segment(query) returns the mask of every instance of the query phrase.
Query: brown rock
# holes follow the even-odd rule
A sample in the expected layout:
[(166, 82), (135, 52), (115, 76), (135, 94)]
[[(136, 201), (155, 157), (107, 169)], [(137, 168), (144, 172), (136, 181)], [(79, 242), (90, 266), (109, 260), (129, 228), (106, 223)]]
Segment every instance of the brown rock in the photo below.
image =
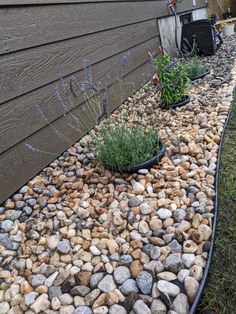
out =
[(133, 278), (136, 278), (141, 271), (143, 270), (143, 266), (142, 263), (138, 260), (133, 261), (130, 265), (130, 268), (131, 274)]
[(76, 274), (75, 273), (75, 277), (77, 285), (79, 285), (88, 286), (90, 281), (91, 275), (91, 273), (86, 271), (81, 271), (83, 272), (80, 272)]

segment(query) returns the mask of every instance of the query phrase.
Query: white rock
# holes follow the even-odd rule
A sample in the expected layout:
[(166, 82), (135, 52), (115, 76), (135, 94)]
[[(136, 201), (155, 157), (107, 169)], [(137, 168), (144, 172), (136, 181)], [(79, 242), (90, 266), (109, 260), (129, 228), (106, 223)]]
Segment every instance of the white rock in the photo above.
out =
[(195, 255), (193, 254), (189, 254), (185, 253), (182, 255), (182, 259), (184, 264), (187, 268), (189, 268), (194, 265), (195, 257)]
[(160, 208), (157, 212), (158, 216), (162, 219), (163, 219), (163, 220), (171, 217), (172, 216), (172, 212), (169, 210), (164, 208)]
[(167, 294), (174, 297), (180, 293), (180, 288), (177, 286), (167, 281), (161, 280), (159, 280), (157, 284), (157, 288), (163, 293)]

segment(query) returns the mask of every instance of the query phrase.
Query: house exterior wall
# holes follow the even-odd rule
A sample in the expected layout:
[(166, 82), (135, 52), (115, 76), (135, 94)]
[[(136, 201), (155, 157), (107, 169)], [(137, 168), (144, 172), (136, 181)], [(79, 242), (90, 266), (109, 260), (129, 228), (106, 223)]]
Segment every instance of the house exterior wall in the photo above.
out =
[[(172, 13), (172, 15), (171, 16), (158, 19), (158, 25), (160, 34), (160, 38), (163, 46), (167, 52), (171, 55), (176, 55), (177, 47), (176, 49), (175, 38), (175, 18)], [(193, 12), (192, 13), (193, 20), (203, 19), (207, 18), (207, 9), (205, 6), (204, 8), (196, 9), (187, 11), (183, 13), (184, 14)], [(180, 16), (183, 14), (181, 12), (177, 17), (177, 28), (178, 44), (180, 48), (181, 38), (181, 31), (182, 25), (181, 27)]]
[[(0, 203), (13, 193), (71, 145), (84, 135), (85, 131), (78, 132), (69, 126), (69, 115), (66, 115), (57, 99), (56, 92), (58, 86), (63, 100), (65, 96), (61, 83), (60, 77), (64, 77), (65, 84), (69, 83), (72, 74), (79, 81), (84, 79), (83, 62), (85, 58), (89, 60), (95, 80), (104, 80), (109, 73), (111, 77), (108, 89), (110, 111), (114, 110), (134, 89), (138, 88), (148, 80), (153, 72), (148, 60), (147, 51), (157, 51), (160, 44), (159, 28), (157, 21), (161, 17), (169, 15), (165, 1), (158, 1), (74, 0), (0, 0), (0, 162)], [(73, 114), (79, 109), (83, 123), (92, 127), (89, 117), (89, 109), (81, 96), (75, 108), (68, 103), (67, 110)], [(120, 74), (122, 65), (122, 58), (128, 51), (131, 57), (123, 74), (124, 90), (122, 97), (115, 93), (116, 87), (113, 83)], [(185, 0), (176, 7), (178, 12), (184, 12), (193, 9), (192, 1)], [(52, 153), (52, 155), (34, 151), (27, 148), (26, 144), (32, 145), (35, 149)], [(205, 0), (197, 0), (197, 8), (205, 8)], [(55, 129), (64, 136), (57, 135)], [(39, 111), (38, 103), (42, 112)]]

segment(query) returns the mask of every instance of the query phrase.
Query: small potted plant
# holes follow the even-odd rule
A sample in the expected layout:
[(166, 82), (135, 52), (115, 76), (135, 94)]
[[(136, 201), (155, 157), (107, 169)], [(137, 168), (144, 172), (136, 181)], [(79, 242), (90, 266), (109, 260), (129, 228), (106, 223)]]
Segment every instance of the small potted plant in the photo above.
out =
[(192, 81), (202, 78), (208, 74), (210, 73), (206, 66), (197, 58), (195, 57), (191, 59), (186, 61), (183, 61), (183, 64), (186, 68), (188, 75), (189, 79)]
[(154, 64), (159, 81), (158, 89), (159, 89), (161, 99), (161, 103), (160, 108), (165, 109), (174, 108), (182, 106), (186, 104), (190, 101), (190, 97), (187, 95), (190, 85), (190, 81), (186, 67), (180, 60), (176, 59), (172, 60), (168, 54), (164, 53), (158, 57), (153, 59), (153, 64)]
[(100, 124), (98, 132), (95, 142), (96, 144), (97, 160), (108, 170), (124, 173), (125, 172), (130, 173), (138, 171), (140, 169), (147, 169), (158, 162), (164, 155), (166, 148), (159, 137), (155, 126), (150, 125), (144, 128), (141, 124), (131, 123), (124, 120), (122, 122), (118, 122), (111, 118), (110, 118)]

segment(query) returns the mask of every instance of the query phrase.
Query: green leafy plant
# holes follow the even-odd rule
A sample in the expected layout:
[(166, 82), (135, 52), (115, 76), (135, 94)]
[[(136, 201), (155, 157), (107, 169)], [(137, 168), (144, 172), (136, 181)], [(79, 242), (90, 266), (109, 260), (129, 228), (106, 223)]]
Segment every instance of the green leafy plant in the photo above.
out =
[(124, 168), (139, 164), (157, 155), (160, 148), (158, 133), (154, 126), (150, 126), (146, 129), (142, 126), (138, 124), (132, 124), (130, 125), (125, 121), (118, 123), (111, 119), (104, 122), (100, 125), (99, 132), (96, 138), (96, 148), (98, 161), (102, 163), (107, 168), (114, 171), (123, 172)]
[(171, 107), (185, 97), (188, 91), (190, 86), (190, 82), (186, 67), (183, 63), (176, 59), (172, 60), (169, 55), (163, 54), (158, 57), (153, 59), (153, 63), (155, 67), (160, 83), (159, 88), (161, 100), (165, 108), (169, 108)]
[(187, 73), (189, 78), (191, 79), (195, 77), (199, 76), (207, 72), (208, 69), (207, 68), (200, 60), (196, 58), (192, 58), (192, 59), (185, 61), (183, 61), (183, 64), (186, 68)]

